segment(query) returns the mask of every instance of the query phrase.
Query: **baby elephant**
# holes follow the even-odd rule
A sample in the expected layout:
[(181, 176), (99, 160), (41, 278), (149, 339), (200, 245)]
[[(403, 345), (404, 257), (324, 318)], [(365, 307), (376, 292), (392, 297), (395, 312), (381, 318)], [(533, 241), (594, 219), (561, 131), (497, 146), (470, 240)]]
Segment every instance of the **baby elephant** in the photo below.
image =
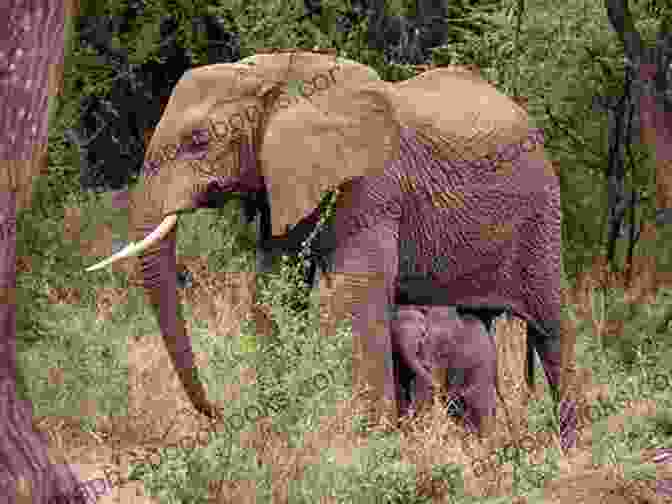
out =
[(410, 405), (402, 397), (401, 414), (407, 413), (409, 407), (415, 409), (418, 405), (432, 398), (432, 377), (438, 370), (445, 370), (449, 379), (443, 385), (451, 398), (461, 397), (465, 405), (465, 424), (482, 432), (484, 418), (495, 414), (496, 396), (495, 382), (497, 369), (495, 344), (482, 321), (476, 317), (468, 315), (459, 315), (455, 307), (404, 305), (398, 306), (392, 322), (392, 342), (394, 351), (399, 355), (404, 366), (415, 375), (412, 388), (415, 393)]

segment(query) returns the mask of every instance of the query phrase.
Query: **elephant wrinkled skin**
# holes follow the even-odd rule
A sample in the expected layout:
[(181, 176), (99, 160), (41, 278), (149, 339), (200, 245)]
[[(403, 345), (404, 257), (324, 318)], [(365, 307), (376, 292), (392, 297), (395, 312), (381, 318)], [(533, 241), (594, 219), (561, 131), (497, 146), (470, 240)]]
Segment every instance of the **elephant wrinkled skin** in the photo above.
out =
[(367, 67), (326, 53), (289, 51), (255, 55), (241, 63), (211, 65), (192, 69), (177, 83), (149, 146), (143, 176), (130, 196), (130, 221), (134, 241), (152, 234), (90, 270), (130, 255), (140, 255), (145, 287), (158, 316), (159, 324), (173, 362), (195, 408), (209, 415), (215, 414), (194, 368), (194, 359), (177, 300), (175, 247), (178, 213), (212, 205), (216, 194), (265, 195), (271, 218), (260, 246), (272, 236), (289, 249), (296, 248), (291, 230), (309, 230), (319, 217), (318, 203), (326, 190), (339, 188), (333, 220), (320, 235), (317, 245), (328, 259), (328, 272), (342, 278), (335, 289), (324, 285), (339, 308), (333, 318), (352, 315), (353, 342), (365, 350), (363, 361), (358, 349), (353, 356), (353, 369), (377, 384), (377, 399), (394, 418), (399, 392), (395, 386), (390, 323), (400, 280), (409, 274), (423, 277), (445, 293), (445, 304), (460, 307), (504, 307), (529, 322), (530, 342), (539, 354), (550, 383), (557, 390), (560, 372), (560, 195), (558, 179), (544, 153), (542, 141), (533, 140), (526, 112), (471, 70), (460, 67), (438, 68), (397, 84), (382, 81)]

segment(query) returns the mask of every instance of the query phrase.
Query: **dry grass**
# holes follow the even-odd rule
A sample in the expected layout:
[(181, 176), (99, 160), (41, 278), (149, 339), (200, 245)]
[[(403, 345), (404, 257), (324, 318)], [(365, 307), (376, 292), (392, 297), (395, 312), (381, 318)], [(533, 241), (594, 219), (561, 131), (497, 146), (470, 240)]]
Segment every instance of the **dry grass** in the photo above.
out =
[[(67, 459), (85, 479), (102, 476), (103, 467), (128, 475), (130, 461), (150, 457), (158, 448), (204, 428), (204, 421), (190, 411), (190, 406), (171, 366), (158, 331), (138, 341), (128, 340), (129, 410), (126, 416), (113, 418), (98, 416), (94, 433), (83, 433), (76, 418), (36, 418), (37, 427), (49, 433), (55, 458)], [(514, 436), (532, 436), (538, 443), (526, 456), (531, 464), (543, 464), (545, 447), (558, 446), (557, 436), (549, 433), (531, 434), (522, 420), (515, 426), (509, 424), (500, 404), (493, 434), (485, 440), (466, 434), (462, 426), (436, 405), (420, 413), (415, 419), (404, 421), (400, 430), (401, 458), (417, 468), (417, 489), (424, 495), (432, 496), (433, 502), (445, 502), (447, 489), (430, 477), (433, 468), (440, 464), (462, 464), (466, 494), (479, 497), (511, 495), (514, 490), (512, 465), (507, 463), (478, 472), (474, 462), (513, 441)], [(306, 433), (300, 446), (292, 448), (287, 433), (277, 427), (271, 417), (261, 418), (241, 430), (239, 445), (256, 450), (258, 464), (272, 467), (273, 503), (289, 503), (289, 482), (300, 480), (308, 467), (321, 464), (320, 457), (327, 449), (334, 456), (333, 463), (343, 467), (357, 463), (354, 455), (369, 444), (368, 437), (352, 431), (352, 419), (363, 412), (362, 403), (349, 399), (336, 404), (336, 414), (321, 418), (316, 429)], [(577, 446), (560, 457), (560, 476), (545, 486), (544, 502), (658, 503), (672, 500), (655, 495), (655, 483), (625, 480), (620, 466), (592, 466), (593, 442), (591, 424), (580, 421)], [(179, 262), (193, 273), (192, 287), (180, 291), (183, 301), (192, 305), (195, 317), (207, 321), (208, 330), (219, 338), (237, 334), (243, 316), (249, 312), (253, 297), (253, 287), (249, 274), (210, 272), (205, 259), (198, 257), (181, 257)], [(596, 286), (624, 286), (624, 276), (609, 275), (602, 260), (596, 260), (592, 271), (580, 276), (574, 288), (563, 293), (563, 302), (575, 304), (578, 317), (591, 321), (596, 335), (617, 334), (616, 330), (591, 319), (591, 295)], [(212, 503), (257, 503), (256, 480), (211, 481)], [(651, 260), (639, 259), (635, 262), (634, 285), (625, 289), (631, 302), (647, 302), (655, 292), (650, 273)], [(608, 392), (605, 386), (593, 383), (591, 370), (577, 369), (577, 397), (579, 404), (590, 404)], [(655, 413), (655, 403), (632, 399), (625, 410), (608, 418), (609, 430), (618, 430), (630, 416), (648, 416)], [(119, 288), (99, 289), (97, 297), (97, 315), (103, 319), (109, 316), (113, 307), (123, 302), (126, 294)], [(141, 482), (130, 482), (98, 502), (158, 502), (154, 499), (132, 495), (143, 491)], [(103, 230), (98, 242), (88, 244), (88, 254), (102, 256), (111, 252), (111, 230)], [(240, 385), (230, 385), (220, 392), (226, 401), (236, 399), (240, 393)], [(77, 294), (53, 291), (54, 302), (74, 302)], [(257, 380), (253, 369), (243, 369), (241, 385), (253, 384)], [(133, 278), (134, 267), (127, 262), (117, 265)], [(658, 478), (672, 478), (672, 470), (660, 468)], [(52, 370), (49, 378), (57, 384), (62, 378), (57, 370)], [(539, 386), (529, 394), (536, 400), (545, 392)], [(69, 212), (68, 222), (78, 220), (77, 212)], [(197, 355), (197, 362), (207, 364), (207, 355)], [(514, 325), (502, 330), (521, 331), (523, 327)], [(319, 502), (334, 503), (334, 498), (322, 497)], [(641, 453), (642, 461), (650, 460), (651, 453)], [(21, 268), (29, 269), (29, 263), (23, 260)]]

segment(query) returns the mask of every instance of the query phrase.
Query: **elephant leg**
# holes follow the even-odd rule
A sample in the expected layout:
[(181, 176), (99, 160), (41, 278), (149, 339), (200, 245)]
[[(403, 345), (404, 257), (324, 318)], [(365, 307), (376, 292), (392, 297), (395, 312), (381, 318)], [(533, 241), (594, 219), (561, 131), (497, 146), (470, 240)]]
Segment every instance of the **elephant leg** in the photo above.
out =
[[(374, 388), (369, 397), (374, 403), (373, 421), (377, 421), (381, 415), (387, 415), (396, 424), (396, 399), (390, 327), (391, 309), (394, 305), (395, 281), (398, 269), (398, 225), (396, 220), (386, 219), (371, 227), (337, 241), (338, 245), (333, 253), (329, 272), (320, 282), (320, 302), (322, 314), (320, 331), (328, 336), (334, 333), (335, 323), (348, 315), (352, 316), (353, 352), (353, 386), (357, 388), (367, 384)], [(328, 313), (323, 312), (325, 305), (329, 305)]]
[[(532, 309), (540, 314), (537, 318), (545, 327), (529, 329), (530, 325), (528, 321), (528, 339), (534, 346), (539, 356), (551, 389), (551, 393), (556, 405), (559, 405), (559, 415), (561, 446), (565, 449), (574, 445), (576, 438), (577, 409), (576, 400), (575, 354), (575, 335), (569, 326), (570, 321), (562, 314), (561, 303), (561, 295), (562, 261), (559, 252), (561, 248), (561, 232), (560, 219), (550, 216), (557, 215), (559, 204), (553, 198), (559, 198), (559, 191), (548, 198), (545, 207), (539, 207), (537, 215), (542, 217), (528, 223), (536, 232), (524, 251), (522, 249), (518, 259), (521, 264), (538, 264), (536, 269), (525, 268), (527, 285), (543, 285), (548, 294), (540, 305)], [(553, 260), (539, 261), (539, 254), (550, 254), (552, 250), (555, 255)], [(552, 242), (547, 243), (549, 236)]]

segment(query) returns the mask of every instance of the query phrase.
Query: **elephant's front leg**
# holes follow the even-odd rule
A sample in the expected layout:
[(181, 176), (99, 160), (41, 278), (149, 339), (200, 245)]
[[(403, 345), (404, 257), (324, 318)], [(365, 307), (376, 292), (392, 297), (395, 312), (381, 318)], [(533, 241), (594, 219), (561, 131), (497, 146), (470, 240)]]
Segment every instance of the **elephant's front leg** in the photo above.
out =
[(330, 258), (329, 272), (323, 274), (319, 284), (321, 319), (321, 331), (324, 337), (334, 335), (336, 323), (348, 315), (352, 315), (353, 353), (353, 386), (356, 392), (363, 386), (371, 386), (365, 397), (372, 400), (373, 411), (370, 419), (376, 423), (383, 414), (396, 424), (397, 413), (390, 326), (391, 318), (390, 313), (393, 306), (395, 282), (398, 269), (398, 225), (396, 220), (387, 219), (370, 228), (336, 241), (337, 246)]

